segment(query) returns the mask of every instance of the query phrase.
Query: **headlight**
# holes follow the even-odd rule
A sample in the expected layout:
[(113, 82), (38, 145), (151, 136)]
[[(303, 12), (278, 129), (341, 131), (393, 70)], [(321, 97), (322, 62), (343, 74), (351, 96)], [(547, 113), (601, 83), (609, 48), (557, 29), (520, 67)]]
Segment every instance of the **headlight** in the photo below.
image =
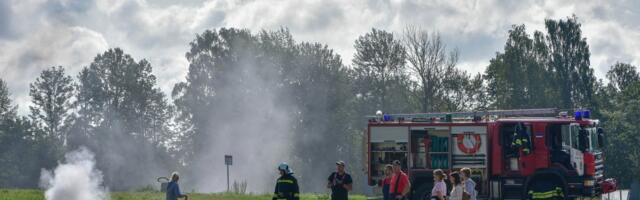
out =
[(595, 181), (593, 180), (584, 180), (584, 186), (594, 186), (595, 185)]

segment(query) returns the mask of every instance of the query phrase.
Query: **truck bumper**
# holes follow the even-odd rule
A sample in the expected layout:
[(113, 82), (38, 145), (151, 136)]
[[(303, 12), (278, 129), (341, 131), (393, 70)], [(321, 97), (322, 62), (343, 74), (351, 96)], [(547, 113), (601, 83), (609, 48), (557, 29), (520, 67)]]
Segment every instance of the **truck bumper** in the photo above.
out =
[(604, 193), (609, 193), (617, 190), (617, 183), (615, 179), (611, 178), (609, 178), (599, 183), (600, 187), (601, 187), (601, 191), (604, 195)]

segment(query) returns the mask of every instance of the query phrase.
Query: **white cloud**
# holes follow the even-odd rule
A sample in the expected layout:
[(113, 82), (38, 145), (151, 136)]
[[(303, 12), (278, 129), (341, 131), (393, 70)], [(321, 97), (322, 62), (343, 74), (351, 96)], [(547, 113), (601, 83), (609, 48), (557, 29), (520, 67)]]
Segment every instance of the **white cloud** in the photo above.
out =
[(54, 66), (67, 66), (68, 71), (73, 77), (77, 74), (81, 66), (88, 65), (95, 55), (109, 48), (107, 42), (101, 34), (83, 27), (58, 27), (54, 28), (46, 26), (32, 34), (24, 36), (22, 40), (11, 42), (2, 42), (0, 45), (0, 71), (3, 79), (7, 81), (16, 103), (20, 105), (19, 109), (21, 113), (25, 113), (28, 109), (30, 98), (28, 97), (29, 85), (42, 70)]
[(28, 83), (34, 80), (42, 69), (54, 65), (64, 65), (75, 76), (81, 67), (88, 65), (95, 55), (109, 48), (120, 47), (137, 59), (148, 59), (152, 64), (160, 87), (168, 94), (175, 83), (184, 80), (188, 64), (184, 56), (193, 37), (207, 29), (223, 27), (249, 28), (255, 31), (288, 27), (296, 40), (324, 43), (341, 55), (345, 64), (350, 65), (353, 52), (353, 44), (357, 37), (366, 33), (373, 27), (399, 33), (408, 25), (416, 25), (426, 29), (439, 31), (450, 48), (458, 48), (460, 52), (460, 66), (473, 72), (481, 72), (498, 50), (502, 51), (507, 32), (513, 24), (525, 24), (530, 32), (544, 29), (545, 18), (557, 19), (576, 14), (583, 25), (583, 35), (588, 38), (592, 54), (592, 65), (596, 70), (596, 74), (601, 78), (610, 65), (618, 61), (640, 65), (640, 30), (636, 19), (640, 18), (638, 1), (611, 1), (604, 3), (597, 1), (515, 1), (493, 0), (486, 1), (446, 0), (419, 1), (381, 0), (368, 1), (364, 0), (343, 1), (337, 0), (285, 0), (281, 1), (233, 0), (188, 1), (102, 0), (75, 1), (71, 0), (11, 0), (0, 4), (0, 17), (7, 16), (0, 23), (0, 78), (7, 80), (14, 97), (21, 105), (21, 113), (27, 112), (24, 101), (28, 101)]

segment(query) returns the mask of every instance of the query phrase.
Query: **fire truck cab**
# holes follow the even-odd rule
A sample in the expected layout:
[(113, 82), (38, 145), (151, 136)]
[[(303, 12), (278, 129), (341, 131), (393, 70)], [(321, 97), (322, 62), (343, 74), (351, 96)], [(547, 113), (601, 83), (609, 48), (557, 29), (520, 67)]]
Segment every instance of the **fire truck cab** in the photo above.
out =
[(403, 170), (410, 176), (412, 199), (430, 199), (433, 182), (432, 170), (439, 169), (449, 172), (467, 168), (472, 169), (472, 178), (476, 183), (477, 199), (571, 199), (579, 197), (594, 197), (615, 190), (615, 180), (605, 180), (602, 146), (604, 142), (604, 132), (597, 119), (590, 119), (590, 113), (586, 110), (579, 110), (572, 116), (568, 116), (566, 112), (559, 114), (557, 109), (522, 109), (516, 110), (482, 111), (472, 112), (403, 114), (380, 114), (370, 116), (365, 136), (367, 157), (366, 162), (368, 178), (371, 186), (380, 185), (384, 175), (384, 166), (395, 160), (401, 161)]

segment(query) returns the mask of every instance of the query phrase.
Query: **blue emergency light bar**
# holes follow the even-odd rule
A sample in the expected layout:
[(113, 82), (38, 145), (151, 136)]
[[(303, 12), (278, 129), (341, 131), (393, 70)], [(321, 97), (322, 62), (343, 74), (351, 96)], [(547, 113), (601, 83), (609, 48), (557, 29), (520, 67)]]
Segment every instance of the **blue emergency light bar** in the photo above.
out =
[(393, 120), (392, 116), (388, 114), (384, 114), (383, 117), (383, 121), (393, 121)]
[(578, 110), (574, 112), (574, 116), (576, 120), (581, 120), (582, 118), (582, 112), (579, 110)]
[(586, 119), (590, 118), (590, 111), (585, 109), (586, 110), (583, 110), (579, 109), (574, 112), (574, 116), (576, 120), (582, 120), (583, 118)]
[(583, 114), (582, 114), (584, 118), (590, 118), (590, 111), (588, 110), (583, 110)]

